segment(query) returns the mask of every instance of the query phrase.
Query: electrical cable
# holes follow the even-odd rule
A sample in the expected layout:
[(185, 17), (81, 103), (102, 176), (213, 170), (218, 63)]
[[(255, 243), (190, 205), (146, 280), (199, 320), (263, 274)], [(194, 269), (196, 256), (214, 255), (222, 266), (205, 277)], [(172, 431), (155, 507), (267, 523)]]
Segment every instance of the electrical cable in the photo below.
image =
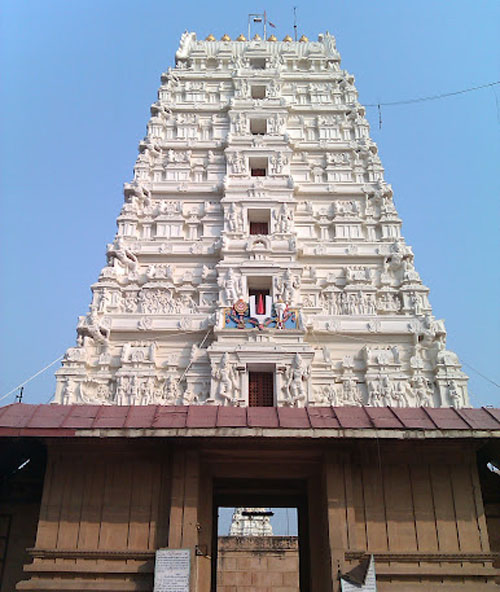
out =
[(458, 95), (476, 91), (481, 89), (493, 87), (500, 84), (500, 81), (495, 81), (493, 82), (452, 92), (415, 98), (406, 100), (372, 103), (374, 104), (364, 104), (365, 107), (371, 107), (380, 109), (381, 106), (389, 106), (404, 105), (440, 99)]
[(500, 388), (500, 384), (497, 383), (483, 374), (472, 366), (466, 362), (462, 360), (463, 365), (464, 365), (471, 369), (472, 370), (484, 379), (492, 384), (498, 388)]
[(65, 354), (63, 354), (49, 364), (21, 383), (13, 389), (4, 395), (0, 397), (0, 401), (6, 398), (25, 385), (38, 376), (44, 372), (63, 358)]

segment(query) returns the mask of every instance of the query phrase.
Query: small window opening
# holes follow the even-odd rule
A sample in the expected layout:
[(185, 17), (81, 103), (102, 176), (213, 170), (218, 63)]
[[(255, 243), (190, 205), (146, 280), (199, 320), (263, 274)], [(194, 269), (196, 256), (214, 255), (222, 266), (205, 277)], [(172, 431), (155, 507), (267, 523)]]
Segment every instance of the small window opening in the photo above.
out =
[(250, 222), (249, 226), (250, 228), (250, 235), (268, 235), (268, 223), (266, 222)]
[(249, 159), (249, 164), (252, 177), (260, 177), (267, 176), (268, 160), (267, 158), (256, 157)]
[(265, 135), (267, 132), (267, 119), (263, 118), (250, 119), (250, 131), (252, 135)]
[(249, 383), (249, 407), (274, 407), (274, 372), (254, 371), (249, 371), (248, 375)]
[(264, 99), (266, 96), (266, 86), (262, 85), (255, 85), (251, 86), (251, 98), (254, 99)]
[(248, 210), (249, 231), (250, 235), (268, 235), (269, 233), (270, 210), (264, 209), (259, 209), (255, 210)]
[(266, 59), (264, 58), (254, 58), (250, 59), (250, 65), (252, 69), (265, 69), (266, 67)]
[(247, 277), (247, 283), (249, 295), (254, 295), (256, 290), (259, 291), (264, 291), (267, 295), (271, 295), (272, 283), (272, 278), (267, 276), (254, 276), (252, 277)]

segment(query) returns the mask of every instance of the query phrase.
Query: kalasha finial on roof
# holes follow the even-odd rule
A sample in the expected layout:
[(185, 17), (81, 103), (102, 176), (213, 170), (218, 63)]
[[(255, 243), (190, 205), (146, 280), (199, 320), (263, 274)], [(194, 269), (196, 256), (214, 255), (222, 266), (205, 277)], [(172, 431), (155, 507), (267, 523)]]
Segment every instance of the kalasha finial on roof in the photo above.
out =
[(225, 34), (221, 37), (221, 41), (227, 42), (232, 40), (231, 39), (229, 35)]
[(241, 34), (237, 37), (236, 41), (246, 41), (246, 37), (242, 34)]
[(303, 35), (302, 35), (299, 40), (299, 42), (308, 42), (309, 40), (307, 36)]
[(253, 38), (253, 40), (257, 41), (263, 39), (256, 33)]
[(213, 34), (209, 34), (205, 39), (207, 41), (216, 41), (216, 39)]
[(283, 40), (285, 42), (292, 42), (292, 38), (288, 35), (286, 35)]
[(276, 36), (272, 34), (272, 35), (269, 36), (267, 40), (271, 42), (277, 42), (277, 40)]

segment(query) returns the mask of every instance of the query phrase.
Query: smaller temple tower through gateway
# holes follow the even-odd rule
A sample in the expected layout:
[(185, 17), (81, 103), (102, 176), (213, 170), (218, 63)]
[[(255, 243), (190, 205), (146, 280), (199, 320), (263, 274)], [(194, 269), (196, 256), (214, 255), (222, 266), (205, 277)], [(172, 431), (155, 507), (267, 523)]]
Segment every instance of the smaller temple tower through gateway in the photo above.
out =
[(273, 513), (269, 508), (235, 508), (233, 513), (231, 525), (229, 532), (229, 536), (272, 536), (273, 532), (270, 520)]

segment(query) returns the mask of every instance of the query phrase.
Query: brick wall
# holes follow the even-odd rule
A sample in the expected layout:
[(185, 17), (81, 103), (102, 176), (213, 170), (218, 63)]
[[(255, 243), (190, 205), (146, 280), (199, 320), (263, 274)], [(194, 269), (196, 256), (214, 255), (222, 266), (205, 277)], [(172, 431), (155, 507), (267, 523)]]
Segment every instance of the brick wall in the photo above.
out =
[(293, 536), (249, 537), (231, 537), (218, 537), (218, 561), (217, 592), (299, 592), (299, 569), (298, 538)]

